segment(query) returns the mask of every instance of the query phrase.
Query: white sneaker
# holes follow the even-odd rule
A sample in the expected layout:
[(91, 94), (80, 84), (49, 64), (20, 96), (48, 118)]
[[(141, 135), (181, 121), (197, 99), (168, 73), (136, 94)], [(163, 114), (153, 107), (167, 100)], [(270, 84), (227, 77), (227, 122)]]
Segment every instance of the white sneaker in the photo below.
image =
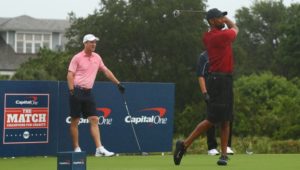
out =
[(114, 152), (111, 152), (107, 150), (102, 146), (98, 148), (96, 148), (95, 156), (97, 157), (104, 156), (108, 157), (113, 156), (114, 156)]
[(208, 150), (208, 155), (214, 156), (215, 155), (219, 155), (219, 152), (215, 149), (210, 149), (212, 150)]
[(232, 155), (234, 154), (234, 151), (229, 147), (227, 147), (227, 154)]
[(81, 148), (80, 147), (76, 147), (74, 150), (74, 152), (81, 152)]

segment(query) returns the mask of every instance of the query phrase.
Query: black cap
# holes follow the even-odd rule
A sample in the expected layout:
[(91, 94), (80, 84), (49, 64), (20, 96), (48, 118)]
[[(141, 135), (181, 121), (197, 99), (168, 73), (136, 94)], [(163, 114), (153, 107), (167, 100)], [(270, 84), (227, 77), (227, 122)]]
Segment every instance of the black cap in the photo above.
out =
[(216, 8), (214, 8), (210, 9), (209, 11), (207, 11), (206, 15), (206, 19), (209, 20), (210, 19), (222, 17), (227, 15), (227, 12), (222, 12)]

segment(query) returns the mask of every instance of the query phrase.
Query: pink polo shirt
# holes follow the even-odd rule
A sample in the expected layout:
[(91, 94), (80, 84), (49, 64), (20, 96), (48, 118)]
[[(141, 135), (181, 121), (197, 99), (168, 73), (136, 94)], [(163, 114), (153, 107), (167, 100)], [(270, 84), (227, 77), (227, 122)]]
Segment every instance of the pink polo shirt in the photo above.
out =
[(91, 56), (87, 56), (85, 52), (81, 51), (73, 57), (70, 63), (68, 70), (74, 73), (75, 77), (74, 78), (74, 85), (75, 85), (86, 88), (92, 88), (98, 71), (103, 71), (107, 70), (107, 68), (104, 64), (101, 57), (96, 53), (93, 52)]

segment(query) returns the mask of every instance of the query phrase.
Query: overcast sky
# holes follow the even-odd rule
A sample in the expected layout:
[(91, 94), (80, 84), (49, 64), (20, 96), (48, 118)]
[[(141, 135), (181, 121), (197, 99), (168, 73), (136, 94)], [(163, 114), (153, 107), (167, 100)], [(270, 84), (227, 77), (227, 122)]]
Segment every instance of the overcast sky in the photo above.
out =
[[(14, 17), (22, 15), (28, 15), (35, 18), (58, 19), (66, 19), (69, 12), (74, 11), (77, 17), (85, 17), (89, 14), (93, 14), (93, 11), (97, 8), (99, 8), (99, 4), (100, 0), (1, 0), (0, 17)], [(229, 17), (233, 19), (235, 11), (243, 6), (248, 7), (252, 4), (253, 0), (208, 0), (208, 8), (213, 8), (215, 7), (228, 12)], [(285, 5), (289, 5), (291, 2), (295, 2), (300, 3), (300, 0), (284, 0)]]

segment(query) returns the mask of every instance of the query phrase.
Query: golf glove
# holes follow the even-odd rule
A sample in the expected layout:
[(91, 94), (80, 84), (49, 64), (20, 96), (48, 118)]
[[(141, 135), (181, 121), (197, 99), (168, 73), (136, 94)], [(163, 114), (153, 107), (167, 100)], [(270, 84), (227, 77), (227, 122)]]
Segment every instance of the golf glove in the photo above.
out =
[(208, 93), (203, 93), (203, 99), (204, 99), (206, 103), (208, 103), (210, 99), (210, 97)]
[(120, 92), (121, 93), (123, 94), (125, 91), (125, 87), (120, 83), (117, 85)]

